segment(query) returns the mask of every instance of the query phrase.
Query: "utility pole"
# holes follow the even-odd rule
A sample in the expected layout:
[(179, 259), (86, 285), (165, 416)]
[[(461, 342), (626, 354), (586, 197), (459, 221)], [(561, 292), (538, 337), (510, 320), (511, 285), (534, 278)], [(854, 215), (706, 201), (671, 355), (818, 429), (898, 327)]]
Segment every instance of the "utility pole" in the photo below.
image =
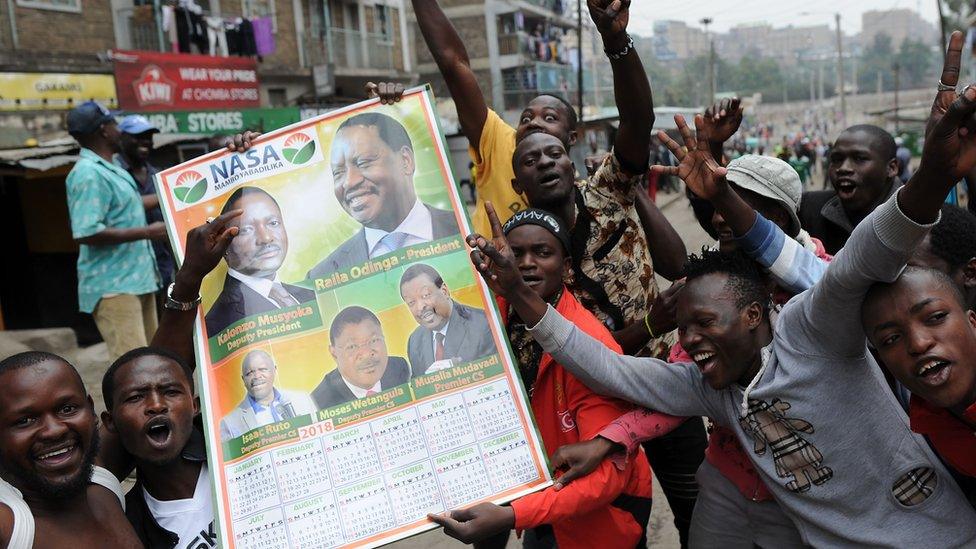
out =
[(946, 21), (943, 12), (942, 0), (936, 0), (939, 19), (941, 38), (940, 49), (944, 49), (947, 44), (948, 35), (947, 37)]
[(582, 121), (584, 116), (584, 108), (583, 69), (583, 35), (582, 0), (577, 0), (577, 48), (578, 52), (577, 75), (577, 100), (579, 115), (579, 120)]
[(809, 79), (810, 102), (813, 103), (816, 101), (815, 84), (815, 73), (813, 69), (810, 68)]
[(818, 98), (821, 103), (823, 102), (825, 97), (824, 86), (824, 65), (821, 61), (818, 68), (818, 77), (819, 81), (818, 94), (819, 92)]
[(706, 103), (706, 107), (711, 105), (714, 102), (716, 93), (715, 80), (715, 58), (714, 41), (709, 32), (708, 27), (713, 21), (713, 19), (707, 17), (700, 20), (705, 29), (706, 38), (709, 43), (709, 56), (708, 81), (709, 97)]
[(897, 135), (900, 129), (899, 124), (899, 86), (900, 66), (898, 62), (895, 62), (893, 66), (894, 76), (894, 102), (895, 124), (895, 134)]
[(842, 33), (841, 26), (841, 17), (839, 12), (835, 13), (837, 46), (837, 85), (841, 108), (842, 123), (846, 125), (847, 115), (847, 111), (845, 93), (844, 77), (843, 58)]

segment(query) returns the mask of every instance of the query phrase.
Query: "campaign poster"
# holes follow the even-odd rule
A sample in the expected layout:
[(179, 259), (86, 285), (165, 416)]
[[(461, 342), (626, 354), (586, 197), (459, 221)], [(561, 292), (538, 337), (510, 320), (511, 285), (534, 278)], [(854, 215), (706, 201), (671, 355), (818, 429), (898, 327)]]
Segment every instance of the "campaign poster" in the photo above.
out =
[(225, 211), (241, 208), (240, 230), (218, 268), (205, 279), (195, 332), (199, 380), (222, 545), (231, 548), (322, 547), (374, 547), (437, 527), (425, 515), (488, 501), (503, 503), (551, 484), (548, 466), (496, 305), (469, 259), (463, 236), (472, 231), (448, 165), (444, 139), (436, 123), (429, 86), (408, 91), (400, 103), (388, 107), (373, 99), (262, 135), (246, 153), (215, 152), (159, 173), (157, 183), (171, 239), (182, 262), (186, 231)]

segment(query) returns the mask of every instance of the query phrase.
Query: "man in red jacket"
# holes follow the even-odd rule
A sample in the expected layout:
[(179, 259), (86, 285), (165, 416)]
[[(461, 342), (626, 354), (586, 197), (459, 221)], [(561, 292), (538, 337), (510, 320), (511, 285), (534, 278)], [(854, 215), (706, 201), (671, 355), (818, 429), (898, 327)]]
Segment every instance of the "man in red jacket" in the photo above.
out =
[[(610, 544), (614, 547), (644, 547), (645, 527), (651, 510), (651, 487), (650, 470), (645, 459), (634, 459), (619, 467), (607, 459), (589, 475), (558, 491), (552, 488), (523, 497), (506, 506), (484, 503), (430, 518), (444, 527), (447, 534), (467, 543), (483, 540), (500, 533), (507, 537), (509, 529), (526, 530), (528, 535), (547, 545), (553, 540), (560, 548), (591, 547)], [(622, 402), (597, 395), (566, 371), (530, 337), (526, 326), (502, 299), (499, 305), (541, 435), (549, 457), (562, 445), (592, 438), (631, 406)], [(504, 232), (517, 259), (519, 269), (528, 287), (586, 332), (620, 353), (619, 347), (608, 330), (572, 296), (563, 283), (563, 277), (570, 267), (568, 232), (556, 217), (542, 210), (528, 209), (517, 213), (501, 228), (493, 209), (488, 206), (489, 218), (498, 233)], [(472, 261), (481, 261), (480, 255), (473, 254)], [(676, 427), (681, 421), (676, 419), (671, 424)]]

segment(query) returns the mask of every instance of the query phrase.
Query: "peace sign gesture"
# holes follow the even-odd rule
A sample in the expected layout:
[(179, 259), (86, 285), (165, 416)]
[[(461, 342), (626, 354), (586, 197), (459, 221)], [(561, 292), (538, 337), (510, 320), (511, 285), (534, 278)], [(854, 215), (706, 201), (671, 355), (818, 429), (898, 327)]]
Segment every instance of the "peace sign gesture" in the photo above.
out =
[(966, 87), (961, 94), (954, 91), (958, 80), (963, 40), (962, 32), (956, 31), (951, 36), (946, 54), (942, 76), (926, 127), (926, 137), (919, 168), (899, 194), (898, 201), (905, 215), (919, 223), (927, 223), (937, 218), (939, 209), (945, 197), (958, 181), (976, 167), (976, 121), (973, 116), (976, 111), (976, 88), (972, 85)]
[[(692, 192), (709, 201), (729, 189), (725, 177), (727, 170), (718, 163), (711, 153), (705, 132), (698, 131), (694, 135), (682, 115), (675, 115), (674, 119), (685, 144), (684, 149), (663, 131), (659, 131), (658, 137), (676, 157), (679, 162), (678, 166), (652, 166), (651, 170), (655, 173), (677, 176), (683, 180)], [(704, 118), (700, 114), (695, 116), (696, 128), (704, 127)]]
[(956, 88), (959, 78), (964, 37), (961, 31), (954, 31), (950, 37), (936, 97), (932, 106), (930, 116), (926, 124), (925, 135), (928, 136), (936, 123), (941, 120), (957, 97)]
[(973, 113), (976, 108), (976, 90), (969, 86), (959, 95), (955, 90), (959, 75), (963, 37), (962, 32), (956, 31), (951, 36), (946, 54), (939, 90), (933, 103), (930, 116), (926, 126), (926, 139), (921, 162), (922, 166), (931, 167), (943, 172), (955, 182), (970, 172), (976, 165), (976, 122), (973, 118)]

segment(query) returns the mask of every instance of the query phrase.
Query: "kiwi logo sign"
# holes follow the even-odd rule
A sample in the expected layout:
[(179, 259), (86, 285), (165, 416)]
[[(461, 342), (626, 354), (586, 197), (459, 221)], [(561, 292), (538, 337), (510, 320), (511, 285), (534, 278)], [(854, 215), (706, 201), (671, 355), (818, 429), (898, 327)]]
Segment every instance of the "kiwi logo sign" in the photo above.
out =
[(173, 193), (176, 198), (185, 204), (192, 204), (197, 202), (207, 193), (207, 180), (197, 171), (190, 170), (182, 173), (177, 178), (173, 189)]
[(304, 133), (295, 133), (286, 138), (283, 144), (282, 154), (286, 160), (294, 165), (301, 165), (306, 163), (313, 158), (316, 148), (316, 141), (312, 139)]

